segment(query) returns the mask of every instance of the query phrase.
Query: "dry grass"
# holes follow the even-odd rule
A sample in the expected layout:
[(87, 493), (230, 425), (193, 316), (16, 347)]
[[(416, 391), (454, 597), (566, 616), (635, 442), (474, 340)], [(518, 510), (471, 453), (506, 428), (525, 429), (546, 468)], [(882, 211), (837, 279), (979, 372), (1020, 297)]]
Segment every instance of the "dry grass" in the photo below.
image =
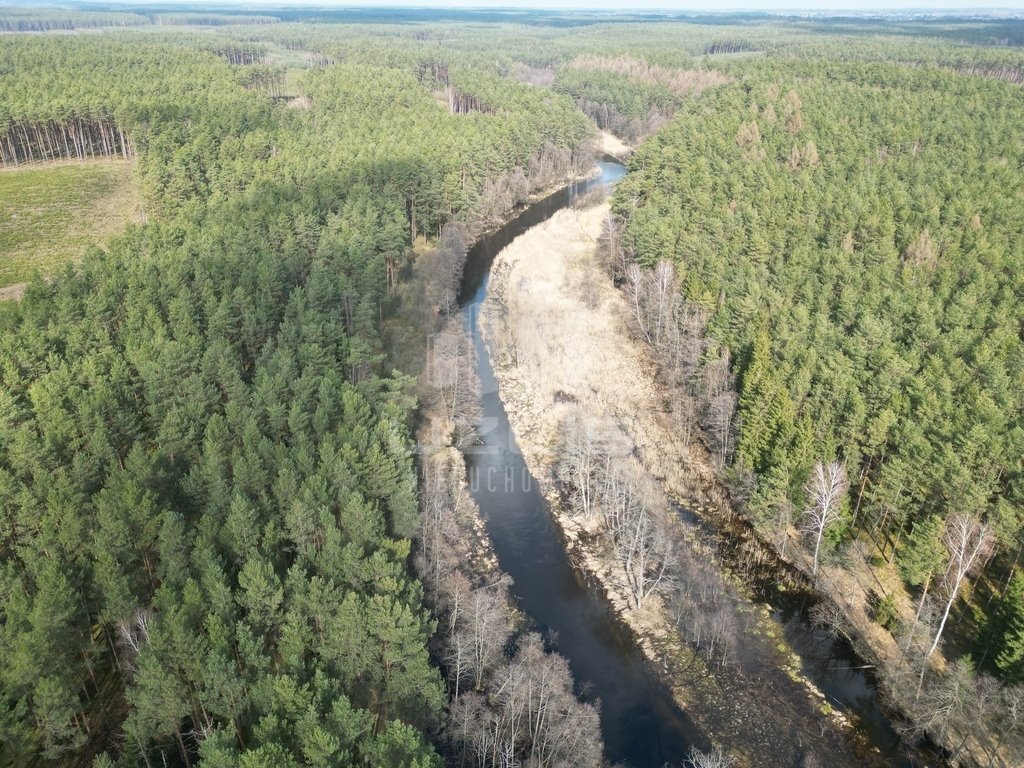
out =
[(22, 297), (28, 284), (26, 283), (18, 283), (0, 288), (0, 301), (11, 300), (17, 300)]
[(79, 260), (90, 245), (103, 243), (130, 223), (140, 221), (142, 216), (141, 194), (132, 163), (122, 160), (96, 160), (87, 162), (53, 163), (25, 166), (0, 172), (0, 288), (29, 280), (37, 271), (46, 276), (57, 272), (67, 263)]
[(642, 374), (642, 359), (632, 351), (619, 320), (622, 316), (619, 295), (601, 276), (589, 273), (587, 266), (609, 208), (606, 203), (586, 210), (567, 209), (516, 239), (495, 261), (491, 286), (492, 297), (503, 299), (505, 311), (500, 310), (497, 301), (489, 300), (484, 306), (485, 331), (504, 381), (510, 384), (507, 397), (515, 400), (512, 410), (529, 420), (521, 431), (525, 450), (545, 464), (554, 461), (554, 446), (562, 422), (580, 403), (624, 420), (653, 405), (657, 400), (648, 378)]
[(634, 149), (616, 136), (606, 131), (601, 131), (599, 135), (598, 146), (599, 151), (618, 159), (627, 159)]
[(670, 426), (663, 395), (655, 382), (655, 369), (646, 349), (636, 343), (623, 323), (628, 314), (622, 295), (599, 270), (592, 255), (610, 208), (607, 203), (585, 210), (567, 209), (521, 236), (498, 256), (492, 271), (491, 297), (483, 308), (484, 331), (492, 348), (510, 410), (523, 423), (515, 425), (525, 452), (545, 467), (554, 462), (558, 433), (565, 418), (581, 406), (586, 412), (610, 415), (624, 427), (647, 468), (675, 496), (692, 497), (694, 487), (715, 484), (714, 471), (697, 446), (688, 447)]

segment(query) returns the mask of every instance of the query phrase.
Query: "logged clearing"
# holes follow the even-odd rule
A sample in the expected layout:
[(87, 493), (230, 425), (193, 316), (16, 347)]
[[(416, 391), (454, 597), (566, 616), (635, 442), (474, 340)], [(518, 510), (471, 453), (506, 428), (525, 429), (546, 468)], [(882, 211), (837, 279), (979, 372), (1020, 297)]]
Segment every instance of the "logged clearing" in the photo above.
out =
[[(0, 289), (31, 279), (37, 270), (45, 276), (57, 272), (67, 263), (79, 260), (90, 245), (101, 244), (131, 223), (142, 221), (141, 195), (132, 163), (122, 160), (98, 160), (86, 162), (41, 164), (0, 171)], [(0, 297), (7, 298), (11, 291), (3, 291)]]

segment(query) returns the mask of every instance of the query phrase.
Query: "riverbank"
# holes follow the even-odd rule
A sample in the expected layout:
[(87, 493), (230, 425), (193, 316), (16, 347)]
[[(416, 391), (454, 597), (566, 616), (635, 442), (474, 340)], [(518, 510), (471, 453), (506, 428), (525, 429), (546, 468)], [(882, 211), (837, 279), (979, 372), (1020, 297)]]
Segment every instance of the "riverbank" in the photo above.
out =
[(633, 148), (614, 135), (606, 131), (599, 131), (598, 150), (604, 154), (624, 162), (632, 154)]
[(622, 425), (647, 471), (674, 497), (688, 496), (697, 483), (710, 483), (699, 456), (693, 456), (670, 426), (652, 360), (622, 324), (626, 314), (621, 295), (596, 264), (595, 251), (609, 209), (606, 204), (583, 210), (567, 209), (518, 238), (496, 258), (481, 324), (501, 388), (501, 396), (528, 466), (544, 491), (575, 562), (598, 585), (623, 621), (629, 626), (648, 659), (669, 674), (676, 699), (716, 743), (748, 764), (794, 765), (816, 753), (834, 765), (866, 765), (878, 760), (860, 745), (850, 724), (829, 706), (823, 694), (799, 674), (799, 664), (783, 639), (782, 629), (762, 606), (749, 602), (743, 607), (756, 630), (753, 637), (742, 639), (759, 664), (738, 669), (714, 669), (679, 639), (665, 607), (657, 598), (646, 601), (640, 611), (633, 606), (614, 559), (601, 546), (599, 537), (560, 503), (555, 477), (562, 424), (574, 411), (608, 415)]

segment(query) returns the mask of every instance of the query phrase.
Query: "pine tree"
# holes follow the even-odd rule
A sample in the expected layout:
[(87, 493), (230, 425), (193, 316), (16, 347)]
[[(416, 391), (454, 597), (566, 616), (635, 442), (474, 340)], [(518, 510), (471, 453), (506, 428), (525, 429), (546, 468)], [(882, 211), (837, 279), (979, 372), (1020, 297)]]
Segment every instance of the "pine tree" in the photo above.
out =
[(1003, 649), (996, 658), (996, 664), (1005, 682), (1012, 684), (1024, 682), (1024, 574), (1018, 574), (1002, 597), (996, 612), (996, 621), (1002, 631), (1000, 641), (996, 644)]

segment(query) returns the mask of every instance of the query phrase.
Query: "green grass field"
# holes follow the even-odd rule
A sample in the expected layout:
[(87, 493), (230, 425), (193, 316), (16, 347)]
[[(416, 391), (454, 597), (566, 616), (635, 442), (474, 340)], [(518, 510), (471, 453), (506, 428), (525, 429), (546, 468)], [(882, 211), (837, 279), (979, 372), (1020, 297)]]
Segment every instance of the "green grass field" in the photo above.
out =
[(142, 215), (141, 198), (132, 165), (121, 159), (76, 163), (38, 165), (0, 171), (0, 288), (29, 280), (37, 270), (45, 275), (55, 273), (68, 262), (80, 259), (90, 244), (103, 244), (107, 239), (130, 223), (139, 221)]

